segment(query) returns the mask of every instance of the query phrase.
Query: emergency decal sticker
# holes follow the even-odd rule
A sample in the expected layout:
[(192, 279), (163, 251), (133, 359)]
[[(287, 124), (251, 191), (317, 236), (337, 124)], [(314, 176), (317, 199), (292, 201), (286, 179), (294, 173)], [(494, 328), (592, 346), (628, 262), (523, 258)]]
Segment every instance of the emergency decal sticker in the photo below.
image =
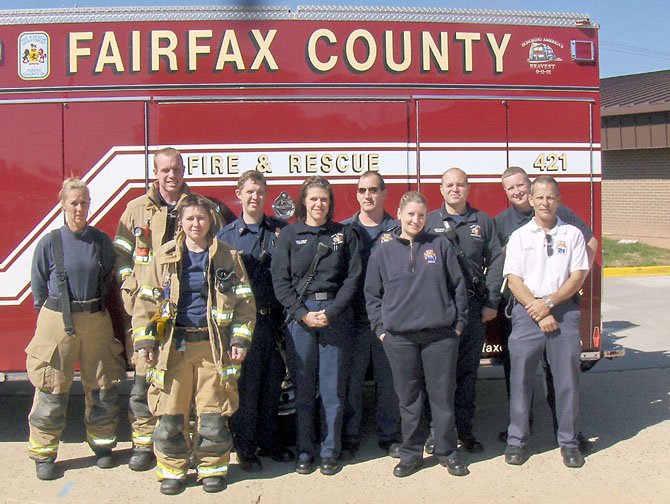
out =
[(524, 41), (520, 47), (528, 47), (528, 62), (531, 69), (538, 75), (551, 75), (556, 68), (558, 62), (562, 62), (562, 58), (557, 55), (558, 50), (564, 48), (563, 44), (553, 39), (544, 37), (539, 37)]
[(477, 224), (474, 224), (470, 226), (470, 236), (477, 238), (481, 238), (482, 236), (481, 226)]
[(383, 233), (380, 237), (380, 243), (384, 243), (388, 242), (392, 240), (392, 234), (390, 233)]
[(424, 252), (424, 257), (426, 264), (436, 264), (437, 262), (437, 256), (433, 249), (429, 249)]
[(20, 78), (24, 80), (42, 80), (47, 78), (50, 73), (50, 39), (48, 34), (44, 32), (24, 32), (19, 36), (18, 45), (18, 73)]
[(344, 234), (342, 233), (336, 233), (331, 236), (333, 248), (333, 250), (338, 250), (339, 246), (344, 243)]
[(566, 242), (564, 241), (557, 241), (556, 249), (558, 254), (565, 254), (567, 253), (567, 249)]

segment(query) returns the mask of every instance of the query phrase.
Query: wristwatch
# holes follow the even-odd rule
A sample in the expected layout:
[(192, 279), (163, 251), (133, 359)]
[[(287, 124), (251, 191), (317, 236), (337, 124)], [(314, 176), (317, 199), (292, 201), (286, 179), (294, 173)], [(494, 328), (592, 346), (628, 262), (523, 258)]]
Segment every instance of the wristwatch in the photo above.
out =
[(543, 296), (543, 301), (544, 301), (548, 309), (551, 310), (555, 305), (554, 303), (549, 296), (545, 296), (544, 298)]

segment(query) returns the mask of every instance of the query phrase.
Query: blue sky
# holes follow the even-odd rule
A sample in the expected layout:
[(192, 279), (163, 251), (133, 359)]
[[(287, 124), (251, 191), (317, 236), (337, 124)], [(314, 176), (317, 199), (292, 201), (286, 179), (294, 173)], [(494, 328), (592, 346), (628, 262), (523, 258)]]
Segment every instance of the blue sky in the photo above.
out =
[[(550, 2), (535, 0), (478, 0), (451, 2), (436, 0), (351, 0), (340, 4), (345, 5), (436, 7), (519, 10), (586, 13), (590, 15), (591, 20), (600, 24), (600, 77), (606, 77), (670, 69), (670, 39), (666, 33), (670, 23), (670, 9), (664, 0), (569, 0)], [(2, 9), (24, 9), (54, 7), (144, 6), (195, 5), (236, 5), (255, 2), (252, 0), (157, 0), (1, 0), (0, 5)], [(331, 1), (305, 0), (300, 2), (276, 0), (265, 0), (265, 4), (296, 7), (297, 5), (337, 4)]]

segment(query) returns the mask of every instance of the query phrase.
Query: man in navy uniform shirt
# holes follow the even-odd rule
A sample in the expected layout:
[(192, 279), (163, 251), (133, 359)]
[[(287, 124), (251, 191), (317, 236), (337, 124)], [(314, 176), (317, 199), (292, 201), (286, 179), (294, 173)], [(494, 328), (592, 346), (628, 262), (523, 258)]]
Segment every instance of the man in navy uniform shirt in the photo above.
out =
[(274, 461), (286, 462), (294, 460), (294, 454), (278, 442), (278, 423), (277, 414), (281, 385), (286, 369), (277, 344), (282, 338), (283, 311), (274, 294), (270, 269), (275, 242), (285, 224), (281, 221), (264, 215), (264, 205), (266, 194), (266, 180), (260, 172), (250, 169), (239, 177), (236, 194), (242, 205), (242, 215), (223, 229), (216, 237), (240, 251), (250, 279), (257, 310), (256, 326), (250, 350), (242, 366), (241, 376), (238, 383), (239, 391), (239, 409), (231, 418), (234, 443), (240, 467), (246, 471), (254, 472), (262, 470), (262, 464), (256, 453), (259, 447), (261, 455), (270, 455)]
[[(495, 318), (500, 296), (503, 260), (493, 220), (488, 214), (471, 206), (468, 202), (470, 186), (467, 176), (460, 168), (454, 167), (445, 171), (441, 180), (440, 190), (445, 203), (427, 215), (426, 230), (431, 233), (446, 234), (456, 249), (468, 289), (468, 321), (466, 330), (459, 340), (455, 402), (456, 429), (462, 448), (468, 452), (475, 453), (483, 451), (483, 445), (473, 434), (476, 394), (476, 379), (486, 332), (485, 323)], [(427, 451), (431, 452), (432, 444), (429, 440), (426, 444)]]
[[(378, 438), (378, 446), (394, 458), (398, 457), (399, 441), (401, 440), (399, 406), (390, 366), (381, 342), (372, 332), (366, 310), (363, 292), (364, 277), (361, 281), (359, 293), (353, 303), (353, 307), (356, 329), (353, 335), (355, 351), (350, 353), (342, 443), (344, 449), (352, 456), (359, 447), (363, 400), (363, 388), (366, 372), (371, 359), (376, 389), (376, 418)], [(359, 179), (357, 189), (357, 199), (361, 210), (344, 222), (359, 232), (361, 247), (361, 256), (364, 272), (371, 253), (381, 235), (390, 231), (398, 226), (399, 222), (384, 210), (384, 203), (387, 193), (384, 179), (378, 172), (370, 171), (363, 174)]]

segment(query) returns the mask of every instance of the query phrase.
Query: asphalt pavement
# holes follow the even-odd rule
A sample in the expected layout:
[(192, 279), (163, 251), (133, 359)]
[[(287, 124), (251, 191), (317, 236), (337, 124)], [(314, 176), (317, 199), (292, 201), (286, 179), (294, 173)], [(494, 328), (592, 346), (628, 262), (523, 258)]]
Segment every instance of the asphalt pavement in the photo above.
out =
[(603, 314), (604, 340), (626, 347), (625, 357), (601, 362), (582, 376), (582, 431), (595, 445), (584, 467), (578, 470), (564, 468), (553, 436), (548, 408), (542, 399), (542, 381), (539, 374), (535, 384), (535, 429), (529, 444), (530, 460), (521, 467), (506, 465), (503, 459), (504, 444), (498, 441), (498, 433), (507, 426), (508, 412), (504, 381), (490, 374), (479, 381), (475, 432), (486, 448), (481, 454), (464, 454), (472, 473), (463, 479), (449, 476), (433, 457), (425, 457), (424, 469), (405, 479), (393, 478), (391, 471), (396, 461), (382, 455), (375, 437), (371, 389), (366, 389), (366, 408), (363, 427), (366, 437), (355, 459), (347, 463), (339, 475), (327, 477), (317, 472), (307, 476), (294, 474), (292, 465), (263, 460), (264, 471), (252, 474), (242, 472), (232, 456), (227, 489), (220, 495), (207, 495), (191, 480), (184, 494), (170, 498), (160, 495), (154, 471), (136, 474), (126, 467), (130, 451), (130, 432), (126, 421), (119, 426), (118, 468), (99, 470), (85, 441), (82, 396), (71, 396), (68, 411), (68, 424), (61, 443), (58, 463), (65, 471), (62, 479), (42, 483), (34, 477), (34, 466), (27, 456), (27, 417), (31, 402), (30, 386), (0, 383), (0, 455), (4, 467), (0, 474), (0, 503), (53, 503), (186, 502), (273, 503), (326, 504), (337, 503), (392, 504), (453, 502), (468, 503), (560, 504), (586, 501), (590, 504), (644, 503), (663, 504), (669, 502), (670, 430), (670, 276), (604, 278)]

